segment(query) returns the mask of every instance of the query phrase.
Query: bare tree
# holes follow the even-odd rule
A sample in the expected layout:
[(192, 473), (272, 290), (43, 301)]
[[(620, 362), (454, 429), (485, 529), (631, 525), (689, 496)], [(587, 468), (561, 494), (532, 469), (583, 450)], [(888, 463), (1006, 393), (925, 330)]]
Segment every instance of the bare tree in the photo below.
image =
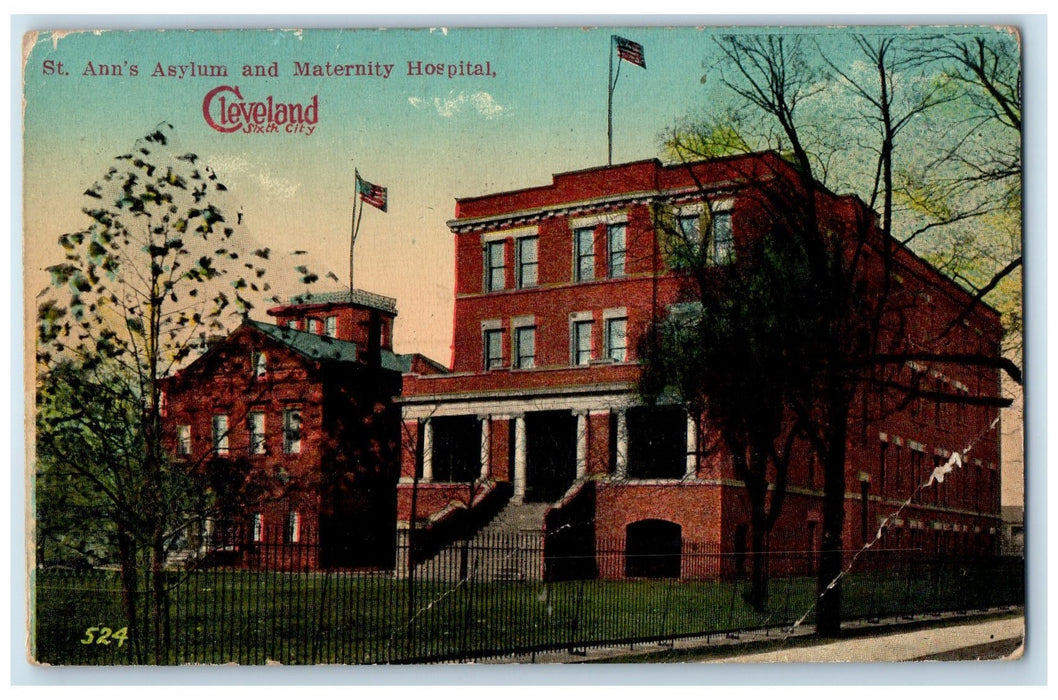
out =
[[(795, 356), (811, 354), (801, 391), (782, 392), (790, 416), (786, 424), (773, 422), (761, 435), (770, 435), (773, 447), (795, 439), (783, 429), (792, 430), (810, 445), (824, 467), (823, 538), (819, 575), (820, 600), (816, 625), (821, 633), (834, 633), (840, 628), (840, 589), (847, 439), (853, 399), (871, 387), (903, 392), (908, 399), (924, 397), (922, 386), (896, 380), (896, 371), (914, 354), (920, 361), (1002, 368), (1020, 381), (1019, 370), (1005, 359), (970, 353), (952, 353), (935, 346), (913, 352), (902, 330), (910, 301), (892, 293), (889, 277), (899, 246), (888, 234), (894, 225), (897, 194), (895, 157), (902, 132), (918, 119), (959, 99), (944, 81), (932, 81), (916, 72), (916, 88), (898, 102), (895, 92), (897, 76), (924, 65), (906, 48), (888, 39), (853, 38), (878, 77), (875, 83), (850, 74), (832, 61), (814, 54), (819, 48), (800, 36), (748, 34), (721, 37), (716, 43), (719, 58), (713, 67), (730, 98), (714, 116), (669, 137), (665, 149), (680, 158), (767, 147), (781, 153), (795, 172), (788, 188), (772, 188), (758, 197), (762, 210), (778, 224), (767, 231), (800, 238), (797, 257), (781, 261), (811, 280), (820, 297), (810, 300), (815, 309), (814, 334), (826, 340), (825, 347), (799, 346), (800, 336), (770, 338)], [(828, 132), (813, 121), (810, 101), (830, 90), (839, 79), (866, 107), (853, 117), (871, 125), (877, 144), (870, 146), (874, 164), (868, 200), (883, 207), (881, 231), (866, 207), (849, 227), (840, 243), (828, 237), (815, 201), (836, 154), (851, 147), (841, 136), (828, 144)], [(936, 212), (927, 227), (939, 228), (982, 214), (971, 210)], [(882, 288), (865, 283), (868, 264), (876, 253), (883, 259)], [(748, 351), (727, 368), (744, 365), (750, 372), (769, 350), (748, 361)], [(967, 400), (953, 393), (931, 392), (931, 398), (946, 402)], [(705, 309), (713, 292), (706, 282), (696, 282)], [(697, 375), (686, 368), (667, 371), (669, 377)], [(729, 307), (718, 306), (725, 321), (738, 318)], [(711, 397), (716, 390), (702, 380), (696, 387)], [(784, 488), (782, 473), (775, 470), (776, 492)], [(741, 273), (722, 271), (718, 275), (728, 281)], [(701, 367), (700, 356), (691, 356), (688, 366)]]

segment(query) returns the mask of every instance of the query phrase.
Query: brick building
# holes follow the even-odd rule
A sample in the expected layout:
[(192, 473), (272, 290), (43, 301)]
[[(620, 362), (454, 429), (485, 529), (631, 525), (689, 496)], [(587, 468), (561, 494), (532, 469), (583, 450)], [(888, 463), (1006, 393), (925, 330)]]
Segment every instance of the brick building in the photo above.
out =
[[(286, 568), (392, 566), (395, 488), (400, 440), (398, 414), (391, 404), (400, 391), (403, 371), (429, 372), (434, 365), (421, 356), (394, 355), (391, 338), (397, 310), (393, 299), (358, 290), (312, 297), (268, 310), (276, 325), (249, 320), (165, 383), (165, 418), (171, 453), (207, 477), (217, 498), (218, 511), (208, 524), (215, 544), (242, 565)], [(320, 545), (276, 548), (276, 544)]]
[[(545, 542), (562, 536), (588, 552), (619, 541), (626, 556), (599, 561), (598, 573), (606, 578), (652, 574), (636, 562), (639, 551), (671, 556), (656, 574), (679, 575), (679, 557), (690, 547), (731, 554), (746, 551), (749, 520), (747, 495), (726, 456), (710, 448), (709, 426), (691, 418), (679, 404), (644, 406), (637, 396), (639, 342), (650, 323), (685, 301), (684, 276), (671, 269), (660, 218), (704, 245), (710, 265), (728, 265), (761, 226), (750, 188), (787, 187), (796, 180), (791, 166), (772, 153), (673, 166), (651, 160), (558, 174), (549, 185), (458, 200), (451, 228), (456, 243), (454, 347), (450, 373), (405, 374), (401, 400), (404, 442), (396, 512), (398, 534), (434, 539), (474, 529), (495, 516), (544, 535)], [(997, 408), (862, 391), (854, 403), (847, 446), (845, 548), (857, 548), (874, 536), (882, 519), (900, 507), (947, 456), (974, 444), (961, 469), (944, 483), (920, 491), (886, 534), (885, 547), (966, 554), (996, 552), (999, 523)], [(911, 348), (944, 350), (997, 356), (1001, 332), (998, 316), (904, 247), (896, 246), (891, 292), (907, 300), (899, 310), (901, 332)], [(791, 466), (785, 507), (770, 539), (771, 551), (817, 552), (821, 542), (822, 472), (807, 452)], [(892, 377), (925, 390), (990, 398), (1000, 395), (997, 371), (978, 367), (907, 362)], [(857, 198), (837, 196), (820, 187), (816, 195), (820, 221), (839, 236), (848, 236), (865, 221), (879, 241), (874, 214)], [(878, 268), (866, 277), (875, 287), (881, 284)], [(966, 320), (948, 327), (967, 308)]]

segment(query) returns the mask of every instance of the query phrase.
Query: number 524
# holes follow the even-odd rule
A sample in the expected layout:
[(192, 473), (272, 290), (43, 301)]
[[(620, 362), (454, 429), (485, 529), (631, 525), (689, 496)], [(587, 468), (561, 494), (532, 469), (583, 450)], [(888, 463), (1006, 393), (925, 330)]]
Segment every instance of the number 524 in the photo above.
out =
[(114, 631), (108, 627), (88, 627), (85, 632), (85, 637), (80, 640), (80, 643), (84, 645), (96, 644), (109, 645), (116, 639), (117, 645), (120, 649), (127, 637), (127, 626)]

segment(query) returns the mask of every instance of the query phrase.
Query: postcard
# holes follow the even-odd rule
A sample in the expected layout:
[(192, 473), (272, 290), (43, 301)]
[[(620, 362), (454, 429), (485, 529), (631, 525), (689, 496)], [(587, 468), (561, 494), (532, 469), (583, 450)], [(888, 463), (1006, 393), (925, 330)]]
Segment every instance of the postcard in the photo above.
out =
[(27, 423), (29, 659), (43, 666), (257, 665), (997, 659), (1019, 655), (1024, 638), (1024, 588), (1021, 35), (1013, 26), (844, 26), (37, 31), (23, 37), (23, 217)]

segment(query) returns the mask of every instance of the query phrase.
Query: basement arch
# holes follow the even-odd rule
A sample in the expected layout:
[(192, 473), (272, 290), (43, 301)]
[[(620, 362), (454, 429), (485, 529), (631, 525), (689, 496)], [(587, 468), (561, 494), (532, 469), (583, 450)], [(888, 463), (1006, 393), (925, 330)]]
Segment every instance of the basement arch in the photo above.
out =
[(647, 519), (631, 523), (626, 528), (625, 563), (625, 576), (631, 578), (679, 578), (681, 571), (682, 527), (674, 522), (658, 519)]

